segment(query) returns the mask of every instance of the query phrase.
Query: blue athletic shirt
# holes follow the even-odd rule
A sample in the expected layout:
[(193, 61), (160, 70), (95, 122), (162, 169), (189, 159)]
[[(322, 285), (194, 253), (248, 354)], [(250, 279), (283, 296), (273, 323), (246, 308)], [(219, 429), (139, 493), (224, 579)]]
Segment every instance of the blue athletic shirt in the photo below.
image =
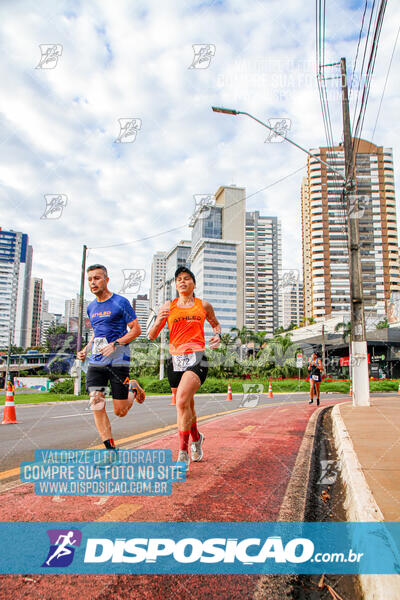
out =
[(122, 346), (117, 346), (113, 354), (107, 357), (95, 352), (97, 348), (102, 348), (105, 344), (105, 340), (109, 343), (114, 341), (123, 336), (127, 333), (127, 324), (137, 318), (134, 310), (127, 299), (115, 293), (107, 300), (100, 303), (96, 298), (88, 305), (87, 312), (92, 327), (94, 332), (95, 338), (92, 348), (92, 353), (89, 359), (89, 364), (101, 366), (109, 365), (118, 366), (129, 366), (130, 362), (130, 354), (129, 345)]

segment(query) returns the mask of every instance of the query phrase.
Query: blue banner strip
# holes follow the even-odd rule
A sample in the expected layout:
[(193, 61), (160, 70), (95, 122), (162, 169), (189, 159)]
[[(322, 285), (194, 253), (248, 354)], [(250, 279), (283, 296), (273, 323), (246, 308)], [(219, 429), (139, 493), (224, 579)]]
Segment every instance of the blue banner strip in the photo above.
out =
[(311, 574), (400, 574), (400, 523), (267, 523), (263, 522), (233, 523), (125, 523), (0, 523), (0, 538), (5, 552), (0, 553), (0, 574), (34, 573), (105, 574), (127, 573), (144, 574)]

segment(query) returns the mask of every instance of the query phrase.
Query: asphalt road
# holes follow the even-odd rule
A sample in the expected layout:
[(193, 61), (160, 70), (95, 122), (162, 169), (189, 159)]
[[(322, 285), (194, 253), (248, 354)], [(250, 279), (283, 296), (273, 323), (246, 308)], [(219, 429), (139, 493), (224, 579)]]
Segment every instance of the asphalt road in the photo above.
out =
[[(86, 401), (65, 402), (16, 405), (16, 411), (19, 424), (0, 426), (0, 473), (20, 466), (20, 461), (33, 460), (35, 449), (48, 448), (85, 448), (100, 444), (101, 442), (94, 424), (92, 413)], [(147, 398), (143, 405), (135, 403), (127, 416), (122, 418), (115, 416), (112, 410), (111, 400), (107, 402), (107, 411), (111, 422), (114, 439), (117, 441), (131, 436), (176, 424), (176, 408), (170, 404), (170, 396)], [(200, 395), (196, 397), (196, 409), (198, 417), (229, 411), (243, 406), (243, 394), (233, 394), (233, 401), (227, 402), (225, 395)], [(298, 403), (302, 404), (307, 402), (307, 394), (277, 394), (271, 399), (263, 393), (259, 398), (258, 406)]]

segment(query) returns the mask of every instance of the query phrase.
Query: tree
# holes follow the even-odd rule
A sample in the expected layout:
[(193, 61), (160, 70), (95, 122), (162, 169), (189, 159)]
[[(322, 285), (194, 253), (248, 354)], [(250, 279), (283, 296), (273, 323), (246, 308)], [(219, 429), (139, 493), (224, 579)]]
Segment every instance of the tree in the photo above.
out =
[(342, 328), (343, 329), (342, 336), (343, 342), (346, 343), (348, 337), (350, 342), (351, 340), (351, 332), (352, 334), (351, 327), (351, 323), (350, 321), (346, 322), (342, 321), (344, 322), (339, 322), (335, 327), (335, 332), (339, 332)]
[(384, 318), (384, 319), (376, 324), (376, 329), (382, 329), (389, 328), (389, 323), (387, 317)]
[(54, 343), (57, 338), (56, 336), (60, 334), (65, 334), (67, 333), (67, 329), (65, 325), (60, 325), (52, 324), (49, 328), (46, 334), (46, 347), (49, 352), (53, 349)]

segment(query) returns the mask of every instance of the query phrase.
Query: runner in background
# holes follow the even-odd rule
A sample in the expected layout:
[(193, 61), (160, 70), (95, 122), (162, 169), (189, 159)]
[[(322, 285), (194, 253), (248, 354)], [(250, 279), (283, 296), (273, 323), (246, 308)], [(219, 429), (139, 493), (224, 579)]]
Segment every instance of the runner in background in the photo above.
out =
[(179, 267), (175, 273), (175, 280), (178, 297), (172, 301), (164, 303), (159, 310), (154, 325), (150, 328), (148, 336), (150, 340), (156, 339), (167, 322), (169, 330), (169, 350), (170, 356), (166, 362), (166, 369), (171, 389), (176, 395), (177, 420), (179, 437), (179, 446), (178, 461), (183, 461), (189, 468), (190, 460), (188, 447), (190, 435), (192, 439), (191, 448), (191, 460), (198, 463), (203, 457), (203, 449), (204, 435), (197, 430), (197, 419), (194, 404), (194, 396), (207, 377), (208, 365), (205, 349), (204, 324), (206, 319), (210, 324), (214, 333), (209, 342), (210, 348), (216, 348), (220, 345), (221, 329), (211, 304), (194, 296), (195, 280), (194, 274), (187, 267)]
[(88, 344), (77, 353), (77, 358), (83, 362), (91, 348), (92, 351), (86, 376), (86, 388), (89, 394), (90, 407), (93, 411), (94, 418), (97, 429), (106, 449), (115, 450), (115, 445), (111, 429), (111, 425), (105, 409), (105, 394), (106, 388), (110, 383), (114, 409), (116, 416), (124, 417), (132, 406), (135, 392), (139, 402), (144, 401), (145, 393), (136, 381), (129, 382), (130, 351), (129, 343), (139, 336), (141, 331), (135, 312), (127, 299), (110, 291), (108, 287), (109, 280), (106, 268), (102, 265), (96, 264), (87, 268), (89, 288), (96, 297), (88, 306), (87, 311), (94, 334)]
[(323, 368), (322, 363), (316, 352), (314, 352), (309, 359), (308, 370), (310, 374), (310, 399), (309, 404), (313, 403), (314, 389), (317, 397), (317, 407), (320, 403), (320, 384), (322, 377)]

